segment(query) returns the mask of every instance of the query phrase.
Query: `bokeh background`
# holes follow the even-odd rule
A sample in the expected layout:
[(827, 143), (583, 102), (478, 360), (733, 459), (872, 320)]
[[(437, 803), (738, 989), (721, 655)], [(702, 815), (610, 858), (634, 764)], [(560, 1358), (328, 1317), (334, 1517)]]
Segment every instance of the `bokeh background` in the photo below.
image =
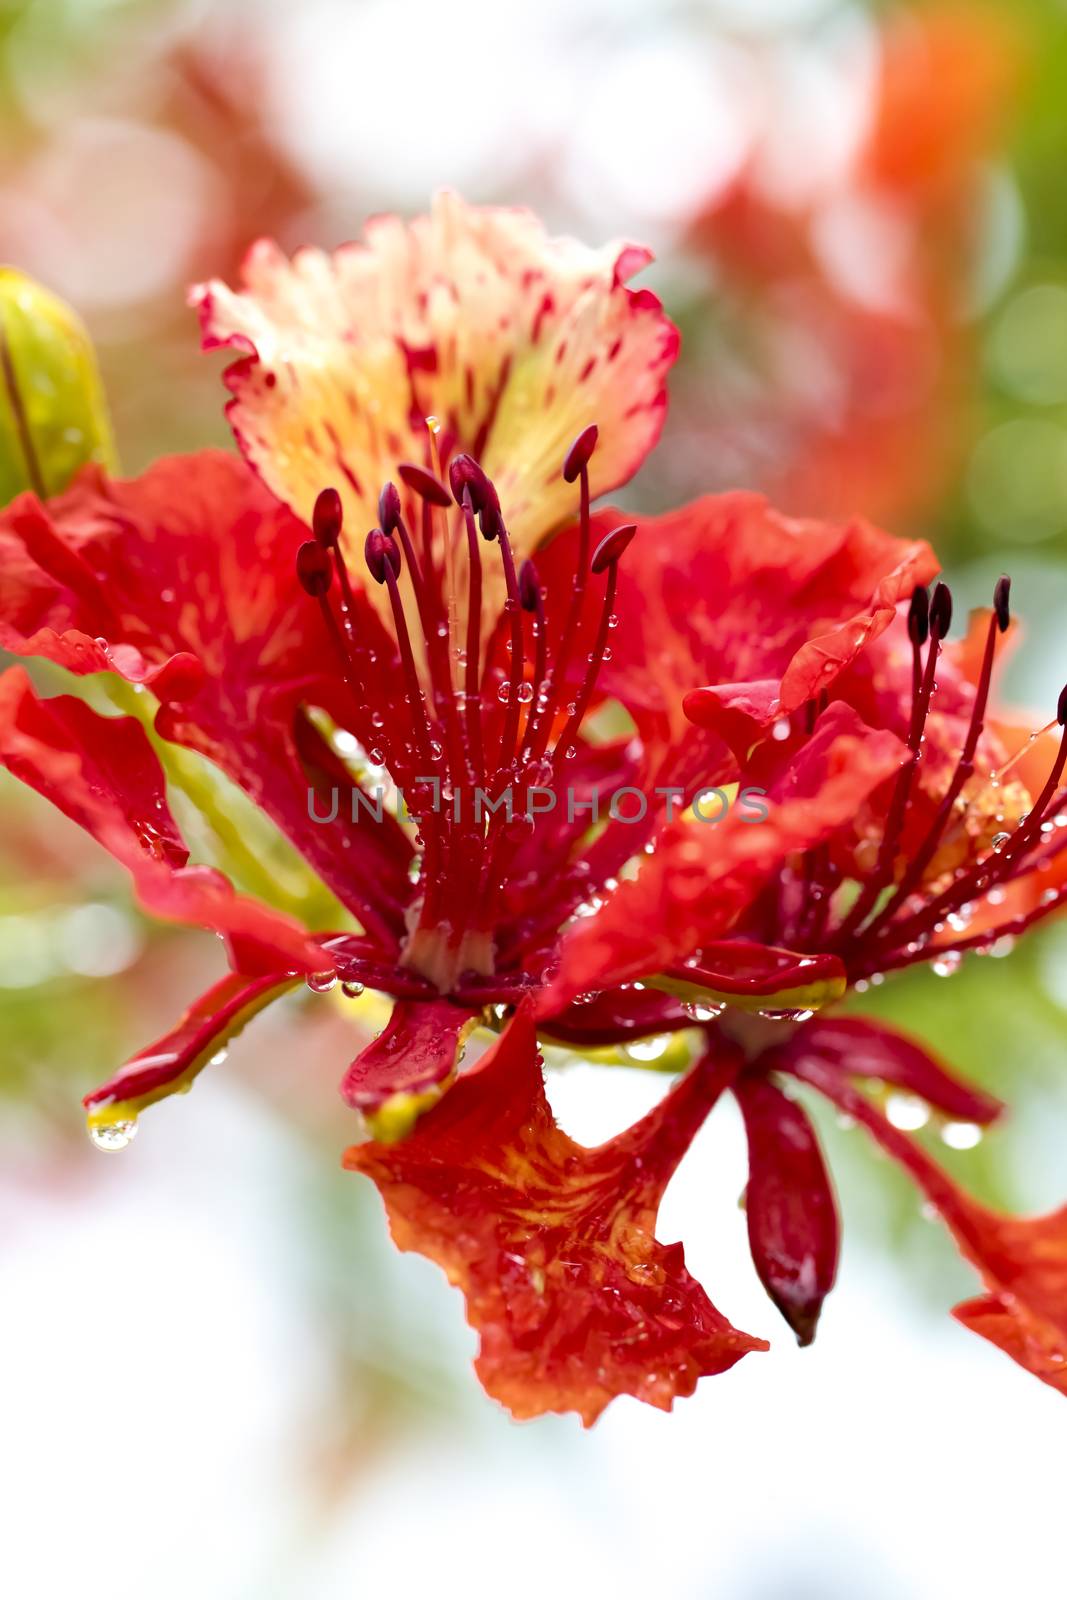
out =
[[(391, 1251), (375, 1194), (338, 1166), (348, 1132), (333, 1084), (373, 1012), (296, 999), (271, 1010), (191, 1094), (154, 1113), (122, 1156), (101, 1156), (85, 1139), (78, 1101), (115, 1063), (163, 1029), (214, 970), (214, 940), (144, 923), (110, 860), (5, 775), (0, 785), (0, 1509), (0, 1582), (7, 1594), (255, 1600), (439, 1592), (520, 1600), (550, 1592), (756, 1600), (932, 1600), (1062, 1594), (1062, 1401), (946, 1318), (973, 1280), (903, 1186), (849, 1129), (823, 1124), (847, 1225), (843, 1268), (814, 1349), (796, 1352), (745, 1262), (742, 1135), (731, 1106), (715, 1111), (667, 1197), (662, 1237), (685, 1237), (691, 1266), (733, 1321), (775, 1342), (665, 1417), (624, 1399), (586, 1436), (570, 1418), (513, 1426), (477, 1389), (460, 1301), (426, 1262)], [(1067, 670), (1067, 6), (1060, 0), (878, 5), (828, 0), (0, 0), (0, 254), (75, 304), (97, 340), (124, 469), (137, 472), (161, 452), (226, 441), (218, 360), (200, 355), (184, 285), (206, 274), (231, 275), (251, 238), (339, 244), (377, 209), (419, 210), (442, 182), (477, 200), (532, 203), (557, 230), (647, 240), (660, 258), (648, 277), (683, 328), (663, 446), (629, 493), (648, 509), (710, 487), (764, 486), (789, 510), (865, 514), (938, 541), (961, 606), (980, 603), (1005, 569), (1027, 631), (1004, 688), (1044, 723)], [(945, 1153), (959, 1176), (987, 1198), (1026, 1209), (1053, 1205), (1067, 1193), (1067, 927), (943, 978), (912, 974), (862, 996), (1013, 1103), (1012, 1119), (975, 1149)], [(661, 1091), (655, 1075), (575, 1063), (555, 1073), (550, 1093), (567, 1130), (592, 1142), (630, 1121)]]

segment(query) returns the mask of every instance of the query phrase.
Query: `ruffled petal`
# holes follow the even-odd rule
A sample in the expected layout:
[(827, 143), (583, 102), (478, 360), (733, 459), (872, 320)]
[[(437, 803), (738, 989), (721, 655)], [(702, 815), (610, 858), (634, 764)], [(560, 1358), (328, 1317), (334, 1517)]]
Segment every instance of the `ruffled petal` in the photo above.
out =
[(658, 1206), (669, 1178), (707, 1112), (739, 1067), (738, 1060), (703, 1060), (634, 1128), (594, 1150), (582, 1148), (556, 1127), (545, 1099), (532, 1021), (520, 1012), (491, 1053), (419, 1123), (411, 1138), (397, 1145), (364, 1144), (347, 1151), (345, 1165), (373, 1177), (383, 1194), (397, 1245), (429, 1255), (466, 1294), (469, 1320), (482, 1336), (476, 1368), (486, 1390), (521, 1420), (548, 1412), (576, 1411), (589, 1426), (617, 1394), (631, 1394), (663, 1409), (692, 1392), (700, 1376), (724, 1371), (749, 1351), (767, 1346), (729, 1325), (686, 1271), (681, 1245), (663, 1246), (653, 1237)]
[(377, 521), (377, 496), (401, 461), (429, 464), (426, 417), (438, 419), (440, 452), (471, 451), (495, 482), (516, 550), (525, 555), (573, 511), (574, 493), (559, 475), (570, 442), (589, 422), (599, 424), (601, 441), (590, 468), (594, 495), (619, 485), (635, 471), (658, 437), (666, 406), (665, 373), (677, 354), (678, 336), (654, 294), (626, 289), (625, 281), (650, 260), (645, 251), (617, 244), (593, 251), (571, 240), (550, 238), (531, 212), (469, 205), (448, 192), (437, 194), (430, 214), (407, 223), (392, 215), (370, 220), (362, 243), (345, 245), (332, 255), (308, 248), (290, 260), (269, 240), (258, 243), (245, 261), (241, 291), (215, 282), (194, 289), (206, 348), (229, 347), (241, 355), (227, 373), (230, 419), (242, 451), (276, 493), (307, 521), (319, 490), (332, 484), (342, 496), (348, 525), (360, 535)]
[(643, 860), (635, 880), (622, 884), (602, 911), (576, 925), (563, 941), (559, 973), (541, 1002), (544, 1016), (559, 1010), (577, 994), (599, 988), (609, 974), (612, 984), (665, 971), (728, 933), (787, 856), (828, 839), (855, 816), (861, 802), (899, 768), (905, 749), (892, 733), (868, 729), (849, 708), (836, 702), (819, 720), (813, 734), (767, 796), (765, 819), (745, 821), (736, 807), (718, 824), (681, 819), (663, 829), (653, 855)]
[(166, 919), (212, 929), (226, 938), (233, 963), (243, 972), (320, 971), (329, 965), (320, 947), (294, 920), (236, 892), (222, 874), (207, 867), (187, 865), (188, 853), (166, 804), (163, 773), (140, 724), (131, 718), (104, 718), (73, 697), (37, 698), (23, 669), (14, 667), (0, 677), (0, 763), (96, 838), (131, 872), (139, 900), (147, 911)]
[(804, 1110), (761, 1074), (743, 1074), (733, 1087), (745, 1121), (749, 1155), (749, 1177), (746, 1192), (746, 1217), (753, 1260), (765, 1288), (803, 1346), (812, 1343), (823, 1302), (833, 1286), (838, 1263), (839, 1225), (834, 1195), (815, 1132)]
[(341, 1083), (341, 1094), (349, 1105), (361, 1112), (374, 1139), (388, 1144), (409, 1134), (417, 1118), (437, 1102), (453, 1080), (465, 1040), (475, 1023), (476, 1014), (446, 1000), (398, 1002), (385, 1029), (352, 1063)]
[(1017, 1218), (992, 1212), (959, 1190), (919, 1144), (897, 1129), (861, 1094), (813, 1059), (804, 1059), (795, 1068), (796, 1074), (825, 1094), (842, 1111), (865, 1126), (880, 1146), (908, 1172), (950, 1230), (962, 1254), (981, 1274), (988, 1293), (955, 1307), (954, 1314), (964, 1325), (992, 1341), (1030, 1372), (1067, 1396), (1067, 1206), (1040, 1218)]
[(111, 1079), (83, 1099), (90, 1128), (104, 1128), (119, 1122), (135, 1120), (142, 1109), (165, 1097), (188, 1090), (203, 1068), (211, 1063), (250, 1019), (296, 981), (292, 975), (276, 973), (250, 980), (238, 974), (228, 975), (199, 997), (170, 1032), (127, 1062)]

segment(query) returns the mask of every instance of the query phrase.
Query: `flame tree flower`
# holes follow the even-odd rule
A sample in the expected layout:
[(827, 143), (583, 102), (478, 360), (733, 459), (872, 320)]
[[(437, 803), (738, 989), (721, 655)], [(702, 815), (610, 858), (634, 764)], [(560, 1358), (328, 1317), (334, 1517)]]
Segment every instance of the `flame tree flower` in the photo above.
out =
[[(803, 1080), (850, 1110), (914, 1173), (985, 1278), (987, 1294), (959, 1315), (1053, 1382), (1067, 1336), (1061, 1219), (1031, 1224), (991, 1216), (958, 1194), (852, 1079), (901, 1084), (967, 1124), (988, 1122), (999, 1107), (953, 1079), (917, 1042), (824, 1010), (853, 984), (914, 959), (948, 962), (1004, 933), (994, 907), (1010, 893), (1013, 928), (1052, 908), (1062, 745), (1031, 802), (1001, 732), (985, 726), (996, 638), (1009, 619), (1002, 585), (983, 648), (943, 649), (951, 608), (929, 549), (868, 527), (784, 520), (753, 495), (716, 496), (640, 524), (590, 506), (636, 468), (658, 434), (676, 336), (654, 295), (625, 287), (646, 254), (551, 241), (526, 212), (470, 209), (449, 195), (413, 225), (379, 218), (360, 246), (286, 259), (257, 246), (240, 293), (215, 285), (196, 291), (206, 344), (234, 348), (230, 414), (245, 460), (210, 453), (161, 463), (130, 484), (89, 471), (47, 506), (25, 495), (2, 518), (0, 645), (83, 674), (107, 672), (155, 696), (155, 744), (205, 756), (252, 798), (300, 851), (338, 903), (337, 925), (313, 930), (190, 858), (168, 807), (164, 772), (139, 718), (102, 717), (72, 695), (38, 699), (21, 667), (0, 678), (0, 759), (123, 861), (150, 912), (211, 928), (225, 940), (231, 970), (171, 1030), (86, 1098), (91, 1131), (106, 1149), (126, 1143), (142, 1108), (188, 1085), (256, 1011), (296, 983), (392, 996), (390, 1022), (343, 1074), (342, 1095), (370, 1133), (345, 1159), (379, 1185), (398, 1244), (435, 1258), (466, 1295), (483, 1385), (518, 1417), (574, 1409), (588, 1424), (621, 1392), (663, 1407), (766, 1342), (734, 1329), (654, 1231), (661, 1194), (701, 1122), (724, 1091), (739, 1098), (750, 1139), (749, 1225), (756, 1270), (802, 1341), (808, 1342), (836, 1267), (837, 1211), (814, 1133), (788, 1087)], [(545, 1095), (539, 1043), (655, 1049), (673, 1033), (698, 1042), (691, 1065), (644, 1120), (595, 1150), (557, 1128)], [(763, 791), (755, 816), (736, 804), (716, 827), (701, 809), (712, 789), (740, 783)], [(359, 781), (368, 761), (392, 774), (405, 803), (395, 811)]]

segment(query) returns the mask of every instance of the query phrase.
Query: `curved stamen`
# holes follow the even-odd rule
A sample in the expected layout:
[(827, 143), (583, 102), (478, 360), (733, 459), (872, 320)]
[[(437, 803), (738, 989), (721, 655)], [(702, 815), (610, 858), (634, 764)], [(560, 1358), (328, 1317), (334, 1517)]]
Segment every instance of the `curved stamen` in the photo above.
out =
[(564, 464), (563, 475), (566, 482), (580, 481), (579, 549), (572, 597), (555, 659), (548, 673), (546, 689), (534, 719), (533, 733), (527, 736), (530, 761), (535, 760), (543, 754), (549, 739), (574, 646), (588, 579), (589, 548), (591, 541), (590, 497), (588, 464), (597, 444), (598, 430), (595, 424), (586, 428), (572, 444)]
[(1002, 577), (996, 586), (981, 668), (967, 736), (951, 781), (928, 832), (892, 897), (864, 933), (869, 938), (879, 930), (887, 931), (886, 926), (893, 915), (918, 884), (937, 851), (957, 798), (974, 771), (974, 758), (983, 729), (990, 690), (996, 646), (999, 636), (1006, 631), (1010, 621), (1009, 603), (1010, 579)]
[(616, 594), (619, 560), (637, 532), (636, 524), (624, 524), (611, 531), (599, 544), (591, 564), (591, 572), (598, 575), (606, 570), (608, 574), (597, 631), (580, 690), (574, 702), (574, 708), (554, 747), (553, 760), (561, 749), (567, 755), (577, 735), (591, 699), (600, 669), (603, 664)]
[[(935, 674), (942, 641), (951, 623), (952, 607), (950, 591), (940, 582), (935, 589), (929, 610), (929, 646), (925, 669), (921, 675), (913, 669), (913, 681), (918, 678), (918, 689), (914, 696), (908, 738), (909, 757), (897, 778), (876, 863), (873, 872), (837, 932), (836, 941), (839, 945), (849, 940), (873, 910), (881, 894), (890, 883), (921, 751), (923, 733), (935, 684)], [(916, 660), (921, 649), (923, 633), (921, 613), (917, 614), (914, 609), (909, 612), (909, 628)]]

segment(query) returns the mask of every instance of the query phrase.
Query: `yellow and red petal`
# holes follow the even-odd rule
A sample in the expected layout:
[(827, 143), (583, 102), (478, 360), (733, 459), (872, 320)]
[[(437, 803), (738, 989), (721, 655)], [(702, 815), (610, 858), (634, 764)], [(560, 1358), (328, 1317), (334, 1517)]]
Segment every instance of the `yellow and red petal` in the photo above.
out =
[(170, 1032), (128, 1061), (110, 1080), (83, 1098), (90, 1129), (111, 1127), (117, 1122), (133, 1121), (146, 1106), (174, 1094), (187, 1091), (196, 1077), (259, 1011), (298, 980), (290, 974), (275, 973), (250, 979), (240, 974), (229, 974), (198, 998)]
[(0, 677), (0, 763), (97, 839), (131, 873), (139, 900), (146, 910), (165, 919), (214, 930), (226, 939), (234, 965), (246, 973), (319, 971), (329, 964), (320, 948), (294, 920), (236, 892), (221, 872), (188, 863), (188, 852), (166, 804), (163, 773), (140, 724), (131, 718), (103, 718), (81, 701), (67, 696), (39, 700), (23, 668), (11, 668)]
[(466, 1296), (469, 1321), (482, 1336), (476, 1369), (485, 1389), (520, 1419), (575, 1410), (589, 1426), (615, 1396), (628, 1393), (663, 1409), (694, 1390), (699, 1377), (725, 1371), (749, 1351), (766, 1348), (765, 1342), (733, 1329), (686, 1270), (681, 1245), (662, 1246), (654, 1237), (658, 1207), (669, 1178), (714, 1102), (739, 1069), (738, 1059), (703, 1060), (636, 1126), (596, 1150), (579, 1146), (556, 1126), (545, 1098), (532, 1020), (521, 1011), (489, 1054), (397, 1145), (360, 1145), (346, 1152), (345, 1165), (373, 1177), (383, 1195), (396, 1244), (433, 1258)]
[(377, 495), (402, 462), (429, 465), (426, 417), (437, 418), (443, 453), (473, 453), (495, 484), (518, 557), (527, 554), (573, 512), (574, 493), (559, 475), (570, 441), (591, 422), (600, 427), (600, 442), (591, 465), (592, 493), (600, 495), (630, 477), (658, 438), (666, 405), (665, 374), (677, 354), (678, 334), (649, 290), (631, 291), (625, 281), (649, 260), (647, 252), (618, 243), (596, 250), (550, 236), (528, 210), (469, 206), (454, 193), (437, 194), (430, 213), (407, 224), (396, 216), (380, 216), (367, 223), (363, 240), (330, 254), (308, 249), (289, 259), (269, 240), (256, 245), (247, 258), (239, 291), (214, 281), (193, 290), (206, 348), (229, 347), (240, 355), (227, 374), (230, 419), (242, 450), (270, 488), (308, 523), (319, 491), (333, 485), (341, 495), (348, 525), (359, 537), (378, 520)]
[(342, 1080), (341, 1093), (347, 1103), (361, 1113), (374, 1139), (389, 1144), (409, 1134), (419, 1116), (435, 1104), (453, 1081), (465, 1041), (476, 1020), (476, 1014), (447, 1000), (398, 1001), (383, 1032), (353, 1061)]

